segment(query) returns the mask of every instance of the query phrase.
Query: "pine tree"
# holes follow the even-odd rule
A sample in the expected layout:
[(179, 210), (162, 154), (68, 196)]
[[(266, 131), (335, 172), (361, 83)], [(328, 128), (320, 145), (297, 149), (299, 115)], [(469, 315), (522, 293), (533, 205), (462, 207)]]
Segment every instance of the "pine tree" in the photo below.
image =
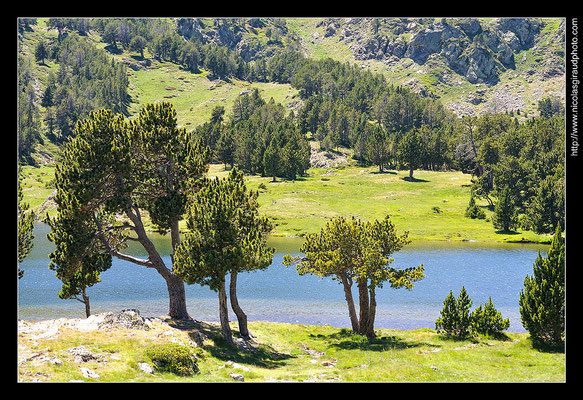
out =
[(459, 318), (458, 322), (459, 324), (457, 328), (457, 336), (461, 337), (465, 337), (469, 335), (471, 326), (471, 314), (470, 309), (472, 302), (464, 286), (462, 286), (460, 293), (456, 301)]
[(404, 136), (399, 143), (398, 150), (398, 156), (401, 163), (409, 167), (409, 179), (413, 180), (413, 172), (418, 166), (421, 160), (422, 148), (422, 143), (416, 129), (410, 129)]
[(55, 272), (55, 276), (62, 281), (63, 285), (57, 296), (62, 299), (75, 299), (84, 304), (86, 317), (91, 316), (89, 296), (87, 294), (87, 289), (100, 281), (100, 273), (110, 268), (112, 263), (112, 256), (104, 251), (98, 237), (99, 222), (95, 222), (94, 218), (74, 195), (69, 196), (60, 192), (59, 207), (59, 212), (57, 216), (49, 220), (51, 231), (47, 236), (49, 240), (56, 244), (56, 250), (50, 254), (49, 268)]
[(535, 233), (551, 233), (556, 225), (562, 221), (564, 212), (564, 193), (564, 187), (551, 176), (548, 176), (540, 182), (529, 202), (528, 208), (526, 210), (526, 223)]
[(196, 284), (207, 285), (214, 291), (218, 292), (219, 300), (219, 311), (222, 333), (226, 342), (232, 344), (232, 335), (229, 325), (225, 282), (227, 273), (231, 275), (230, 290), (231, 306), (238, 319), (240, 335), (245, 338), (251, 337), (247, 328), (247, 317), (238, 303), (236, 292), (237, 275), (241, 272), (267, 268), (271, 264), (274, 249), (266, 247), (267, 235), (272, 227), (267, 219), (258, 215), (257, 192), (247, 190), (243, 178), (243, 173), (234, 168), (226, 178), (206, 180), (195, 195), (187, 213), (187, 226), (191, 233), (187, 234), (174, 255), (175, 271), (187, 284)]
[(565, 248), (559, 224), (557, 225), (547, 257), (543, 258), (540, 252), (533, 266), (533, 276), (525, 276), (524, 287), (520, 294), (519, 301), (521, 318), (524, 328), (529, 331), (532, 340), (535, 345), (559, 345), (564, 342), (565, 332)]
[(467, 208), (466, 209), (465, 216), (469, 218), (476, 219), (483, 219), (486, 217), (485, 213), (475, 202), (474, 196), (472, 191), (470, 198), (469, 204)]
[(384, 168), (390, 160), (391, 154), (391, 142), (388, 134), (380, 125), (376, 125), (369, 129), (369, 133), (364, 145), (365, 153), (367, 160), (372, 163), (379, 166), (379, 172), (383, 172)]
[(444, 306), (440, 313), (440, 317), (436, 320), (435, 327), (438, 332), (444, 332), (446, 335), (461, 338), (467, 337), (470, 333), (472, 319), (470, 309), (472, 302), (467, 293), (466, 289), (462, 286), (457, 299), (455, 299), (451, 290), (444, 302)]
[[(18, 213), (17, 217), (18, 233), (18, 263), (22, 262), (25, 257), (29, 254), (33, 246), (34, 233), (33, 235), (35, 215), (33, 211), (29, 211), (29, 204), (24, 202), (20, 178), (19, 177), (18, 186)], [(23, 277), (24, 271), (18, 267), (17, 272), (19, 279)]]
[(483, 307), (480, 305), (471, 313), (472, 327), (472, 331), (481, 334), (494, 335), (508, 328), (510, 325), (509, 319), (503, 319), (502, 314), (496, 310), (490, 297), (488, 302)]
[(224, 163), (225, 167), (228, 163), (232, 168), (234, 165), (234, 161), (235, 143), (231, 129), (224, 127), (221, 130), (221, 132), (216, 144), (216, 150), (217, 158)]
[(279, 168), (281, 159), (275, 138), (271, 140), (264, 153), (263, 163), (264, 169), (264, 173), (269, 176), (272, 176), (274, 182), (276, 181), (276, 177), (279, 173)]
[(443, 308), (440, 313), (440, 317), (436, 320), (435, 325), (435, 329), (439, 332), (444, 332), (448, 335), (454, 335), (459, 324), (459, 315), (457, 311), (457, 303), (452, 291), (450, 290), (449, 294), (445, 299), (443, 303)]
[(498, 202), (495, 206), (493, 220), (494, 227), (505, 232), (509, 232), (517, 226), (518, 222), (517, 212), (511, 198), (509, 189), (505, 187), (500, 193)]
[(48, 54), (46, 46), (44, 40), (42, 40), (36, 45), (34, 55), (35, 53), (35, 59), (42, 64), (44, 64), (44, 60), (47, 58)]
[[(319, 233), (308, 235), (300, 250), (306, 257), (293, 258), (287, 254), (284, 258), (284, 266), (297, 265), (297, 272), (301, 275), (308, 273), (323, 277), (329, 276), (340, 282), (343, 286), (353, 331), (359, 334), (374, 337), (374, 323), (376, 312), (376, 299), (375, 290), (386, 282), (390, 283), (391, 287), (412, 289), (416, 281), (425, 277), (423, 264), (416, 267), (397, 269), (390, 266), (393, 259), (389, 256), (408, 243), (407, 234), (397, 235), (393, 224), (388, 216), (380, 221), (364, 222), (355, 218), (337, 218), (329, 222)], [(357, 283), (359, 298), (359, 315), (357, 316), (352, 294), (352, 284)]]
[[(57, 247), (51, 256), (52, 266), (67, 282), (77, 268), (83, 268), (86, 261), (97, 269), (103, 269), (108, 255), (142, 266), (155, 269), (166, 282), (169, 298), (169, 316), (178, 319), (189, 319), (183, 281), (167, 265), (156, 246), (148, 237), (142, 217), (143, 209), (147, 210), (156, 229), (165, 233), (170, 230), (172, 247), (174, 251), (180, 242), (178, 223), (185, 211), (187, 193), (191, 192), (207, 167), (210, 152), (203, 147), (200, 140), (191, 141), (184, 129), (178, 129), (175, 110), (169, 103), (147, 104), (132, 122), (125, 121), (123, 115), (106, 110), (92, 112), (88, 118), (77, 123), (74, 138), (67, 143), (56, 166), (55, 176), (57, 215), (49, 221), (52, 231), (48, 236)], [(145, 259), (122, 253), (129, 239), (139, 242), (149, 256)]]

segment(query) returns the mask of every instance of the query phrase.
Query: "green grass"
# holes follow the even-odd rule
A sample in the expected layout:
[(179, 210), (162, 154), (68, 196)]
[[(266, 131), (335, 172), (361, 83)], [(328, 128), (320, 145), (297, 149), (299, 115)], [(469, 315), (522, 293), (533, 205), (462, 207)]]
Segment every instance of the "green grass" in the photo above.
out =
[[(491, 221), (493, 212), (484, 200), (476, 202), (485, 211), (487, 218), (483, 220), (465, 218), (464, 213), (469, 201), (471, 176), (457, 171), (449, 172), (415, 171), (413, 181), (408, 181), (408, 171), (393, 171), (378, 173), (378, 167), (361, 167), (353, 165), (335, 169), (309, 169), (307, 175), (294, 181), (279, 178), (273, 183), (272, 178), (255, 175), (246, 175), (246, 183), (250, 189), (259, 190), (260, 213), (270, 218), (275, 226), (272, 234), (276, 236), (300, 236), (317, 232), (332, 218), (340, 216), (361, 218), (366, 220), (383, 218), (389, 213), (399, 232), (409, 231), (409, 237), (414, 240), (477, 241), (484, 242), (548, 242), (551, 237), (519, 229), (515, 232), (505, 233), (496, 230)], [(22, 167), (24, 201), (29, 203), (33, 210), (39, 211), (43, 202), (54, 189), (51, 185), (54, 174), (54, 166), (31, 167)], [(224, 176), (228, 173), (222, 165), (212, 164), (209, 172), (209, 176)], [(55, 209), (42, 209), (42, 218), (47, 210), (53, 216)], [(258, 189), (261, 183), (267, 189)]]
[(286, 19), (286, 25), (303, 39), (303, 50), (307, 53), (309, 57), (318, 59), (331, 58), (343, 62), (349, 61), (354, 62), (355, 60), (351, 53), (350, 48), (343, 42), (338, 39), (338, 34), (324, 39), (325, 26), (316, 27), (316, 24), (325, 18), (305, 17), (307, 18), (290, 18)]
[(233, 101), (243, 92), (257, 88), (263, 98), (267, 101), (272, 97), (276, 103), (287, 105), (296, 99), (298, 91), (287, 84), (249, 82), (233, 79), (228, 82), (220, 80), (211, 80), (207, 71), (195, 73), (185, 70), (173, 63), (153, 61), (152, 67), (129, 72), (129, 93), (132, 99), (129, 110), (130, 114), (135, 115), (143, 105), (160, 101), (167, 101), (174, 105), (177, 112), (178, 124), (190, 131), (208, 120), (214, 107), (224, 106), (228, 118), (231, 112)]
[[(527, 333), (509, 333), (498, 339), (484, 337), (461, 341), (446, 339), (430, 329), (406, 330), (379, 329), (376, 339), (368, 339), (354, 334), (350, 331), (329, 326), (299, 325), (254, 321), (248, 326), (255, 338), (252, 351), (225, 347), (219, 337), (220, 331), (216, 324), (204, 324), (207, 337), (197, 351), (199, 374), (187, 377), (159, 372), (149, 375), (139, 370), (138, 363), (149, 362), (144, 350), (151, 344), (172, 340), (186, 344), (194, 337), (194, 323), (185, 324), (178, 329), (172, 329), (165, 325), (155, 323), (150, 331), (124, 330), (84, 332), (65, 330), (55, 338), (35, 339), (23, 334), (19, 334), (19, 352), (39, 352), (63, 360), (61, 365), (31, 361), (19, 366), (19, 380), (28, 381), (34, 378), (52, 382), (65, 382), (72, 380), (111, 382), (231, 382), (230, 373), (242, 374), (246, 382), (284, 381), (299, 382), (307, 381), (330, 382), (565, 382), (565, 354), (561, 352), (545, 352), (533, 349)], [(76, 346), (84, 346), (102, 360), (76, 364), (66, 350)], [(88, 367), (99, 375), (99, 379), (83, 378), (79, 367)], [(229, 360), (239, 365), (230, 365)]]
[[(20, 166), (21, 185), (23, 193), (23, 201), (29, 204), (32, 210), (39, 212), (42, 204), (53, 191), (55, 190), (53, 181), (55, 167), (51, 163), (50, 165), (32, 166)], [(50, 211), (54, 213), (54, 209)]]
[[(393, 171), (378, 173), (378, 167), (348, 166), (344, 168), (330, 170), (320, 169), (310, 169), (307, 176), (294, 181), (279, 179), (274, 183), (270, 177), (246, 176), (246, 182), (251, 189), (260, 190), (260, 212), (271, 219), (276, 224), (273, 234), (281, 236), (301, 236), (319, 231), (332, 218), (341, 216), (365, 219), (379, 219), (389, 214), (399, 231), (409, 231), (412, 240), (433, 240), (503, 242), (521, 241), (544, 242), (549, 241), (549, 236), (521, 230), (509, 233), (498, 233), (490, 220), (494, 212), (487, 207), (487, 201), (478, 202), (488, 216), (486, 220), (467, 219), (464, 214), (469, 201), (471, 176), (460, 172), (414, 171), (414, 181), (408, 181), (408, 171)], [(223, 177), (227, 173), (221, 165), (213, 165), (209, 174)], [(259, 189), (260, 184), (265, 185), (266, 189)]]

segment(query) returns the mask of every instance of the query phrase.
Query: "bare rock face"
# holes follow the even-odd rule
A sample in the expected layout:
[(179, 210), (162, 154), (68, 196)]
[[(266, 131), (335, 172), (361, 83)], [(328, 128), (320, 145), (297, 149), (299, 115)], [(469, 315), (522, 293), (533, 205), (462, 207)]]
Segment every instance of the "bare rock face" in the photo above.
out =
[[(325, 26), (325, 37), (343, 32), (338, 38), (349, 46), (354, 57), (360, 60), (373, 59), (387, 61), (396, 59), (409, 58), (421, 66), (434, 56), (444, 60), (450, 68), (473, 84), (479, 83), (496, 84), (504, 71), (515, 68), (515, 55), (522, 50), (534, 48), (541, 30), (541, 23), (535, 18), (499, 18), (485, 23), (473, 18), (412, 18), (377, 19), (373, 18), (354, 18), (349, 20), (329, 18), (320, 23)], [(561, 64), (561, 60), (555, 60), (545, 70), (548, 76), (557, 76), (561, 71), (552, 66)]]

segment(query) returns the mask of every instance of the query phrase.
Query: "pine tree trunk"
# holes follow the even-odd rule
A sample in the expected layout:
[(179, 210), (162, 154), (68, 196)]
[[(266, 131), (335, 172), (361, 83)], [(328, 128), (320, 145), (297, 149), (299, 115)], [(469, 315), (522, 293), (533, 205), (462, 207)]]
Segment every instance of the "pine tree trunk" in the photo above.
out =
[(234, 342), (232, 337), (232, 333), (229, 324), (227, 300), (225, 285), (224, 278), (219, 286), (219, 290), (218, 294), (219, 300), (219, 312), (221, 328), (222, 334), (225, 341), (228, 345), (234, 346)]
[(374, 330), (374, 324), (376, 312), (376, 299), (375, 288), (373, 287), (369, 289), (370, 304), (369, 305), (369, 316), (368, 325), (366, 333), (366, 337), (372, 338), (376, 337)]
[(360, 310), (359, 327), (358, 333), (362, 335), (366, 335), (367, 333), (369, 321), (369, 301), (368, 290), (366, 282), (358, 281), (359, 297), (359, 306)]
[[(138, 236), (138, 240), (148, 254), (148, 267), (154, 268), (165, 280), (167, 285), (169, 297), (169, 310), (168, 315), (174, 319), (191, 319), (187, 311), (185, 293), (184, 282), (169, 269), (166, 266), (163, 260), (155, 246), (147, 236), (138, 208), (134, 206), (132, 211), (125, 211), (128, 217), (134, 224), (134, 230)], [(178, 223), (175, 223), (171, 232), (173, 249), (179, 244), (178, 228)], [(115, 255), (119, 258), (121, 256)]]
[(231, 272), (230, 281), (230, 291), (229, 293), (232, 310), (233, 310), (238, 320), (239, 330), (240, 334), (244, 339), (248, 340), (251, 336), (248, 330), (247, 323), (247, 317), (246, 315), (239, 305), (236, 292), (237, 278), (237, 272)]
[(349, 281), (346, 275), (342, 275), (341, 278), (344, 289), (345, 297), (348, 307), (349, 315), (351, 322), (352, 328), (355, 333), (359, 333), (359, 324), (354, 304), (351, 288), (352, 284)]
[(89, 298), (86, 294), (86, 288), (83, 288), (82, 294), (83, 298), (83, 302), (85, 306), (86, 318), (90, 317), (91, 313), (90, 308), (90, 303)]
[(191, 319), (188, 313), (186, 305), (186, 300), (184, 283), (182, 279), (172, 273), (169, 273), (164, 276), (167, 285), (169, 297), (169, 312), (168, 314), (171, 318), (185, 320)]

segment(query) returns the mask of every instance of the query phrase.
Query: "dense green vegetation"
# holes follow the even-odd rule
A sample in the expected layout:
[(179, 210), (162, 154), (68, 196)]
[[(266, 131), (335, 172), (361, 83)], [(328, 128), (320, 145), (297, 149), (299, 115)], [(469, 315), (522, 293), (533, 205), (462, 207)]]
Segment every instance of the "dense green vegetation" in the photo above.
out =
[[(208, 120), (192, 130), (211, 148), (215, 160), (253, 174), (294, 179), (305, 174), (309, 167), (310, 139), (326, 150), (351, 149), (353, 157), (363, 166), (377, 165), (380, 172), (392, 169), (409, 169), (409, 179), (417, 168), (436, 171), (458, 169), (473, 175), (473, 193), (493, 207), (506, 187), (510, 194), (504, 198), (513, 222), (495, 225), (502, 232), (515, 232), (518, 227), (549, 235), (564, 217), (563, 124), (561, 105), (549, 99), (540, 102), (541, 117), (519, 121), (515, 116), (506, 114), (487, 114), (477, 117), (457, 118), (438, 101), (418, 95), (403, 87), (390, 84), (385, 77), (353, 65), (329, 59), (308, 59), (296, 52), (297, 37), (285, 27), (285, 21), (239, 20), (199, 20), (195, 27), (191, 20), (143, 19), (54, 19), (21, 23), (22, 34), (43, 27), (56, 29), (57, 35), (41, 35), (34, 50), (36, 63), (54, 62), (59, 71), (45, 71), (42, 101), (35, 100), (31, 76), (36, 74), (31, 57), (21, 57), (19, 96), (32, 101), (20, 101), (22, 127), (19, 131), (21, 159), (30, 161), (36, 144), (46, 138), (57, 144), (70, 136), (75, 121), (86, 116), (89, 110), (103, 107), (124, 113), (136, 108), (129, 103), (127, 71), (118, 54), (140, 53), (134, 60), (148, 65), (168, 61), (196, 74), (204, 70), (223, 80), (241, 79), (292, 85), (304, 102), (295, 114), (272, 100), (266, 101), (256, 89), (233, 99), (231, 110), (221, 105), (208, 110)], [(220, 32), (260, 31), (267, 37), (275, 36), (262, 43), (273, 49), (268, 57), (259, 53), (251, 57), (242, 57), (229, 48), (204, 43), (201, 32), (212, 27)], [(241, 72), (246, 68), (260, 73)], [(68, 111), (59, 110), (68, 105)]]

